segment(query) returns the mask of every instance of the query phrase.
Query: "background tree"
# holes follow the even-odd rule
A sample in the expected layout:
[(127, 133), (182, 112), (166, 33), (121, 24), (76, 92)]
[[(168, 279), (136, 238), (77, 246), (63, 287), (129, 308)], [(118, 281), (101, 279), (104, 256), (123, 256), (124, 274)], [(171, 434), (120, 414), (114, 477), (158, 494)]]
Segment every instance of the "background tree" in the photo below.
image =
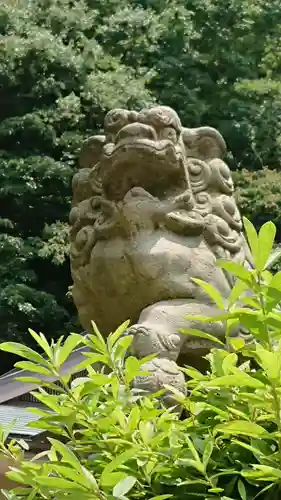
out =
[(0, 7), (0, 284), (0, 338), (24, 339), (28, 327), (43, 331), (48, 337), (60, 334), (77, 325), (75, 311), (67, 291), (71, 283), (68, 259), (67, 223), (71, 193), (71, 178), (76, 167), (77, 152), (84, 138), (101, 129), (106, 110), (116, 106), (140, 108), (156, 100), (175, 108), (186, 126), (210, 125), (218, 128), (225, 137), (231, 152), (228, 159), (235, 173), (242, 211), (258, 226), (272, 218), (279, 228), (280, 210), (281, 106), (281, 3), (276, 0), (124, 0), (3, 0)]

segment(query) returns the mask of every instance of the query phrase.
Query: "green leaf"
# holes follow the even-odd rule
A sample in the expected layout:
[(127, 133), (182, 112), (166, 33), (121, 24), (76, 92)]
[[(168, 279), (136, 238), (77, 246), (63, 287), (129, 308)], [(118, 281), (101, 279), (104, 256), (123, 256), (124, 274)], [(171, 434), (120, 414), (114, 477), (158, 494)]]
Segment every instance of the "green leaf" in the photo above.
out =
[(265, 267), (268, 260), (273, 247), (274, 242), (276, 233), (276, 228), (273, 223), (269, 221), (262, 226), (259, 232), (258, 241), (258, 255), (255, 263), (257, 270), (262, 271)]
[(123, 359), (129, 348), (133, 340), (133, 336), (131, 335), (127, 335), (118, 339), (116, 342), (114, 346), (114, 359), (117, 361)]
[(37, 352), (33, 350), (28, 347), (18, 343), (12, 342), (5, 342), (0, 344), (0, 350), (3, 351), (7, 352), (40, 364), (46, 365), (46, 360), (39, 354)]
[(53, 353), (51, 347), (50, 347), (46, 338), (42, 333), (38, 334), (34, 331), (32, 329), (28, 329), (28, 330), (30, 334), (34, 339), (37, 343), (43, 350), (45, 352), (49, 359), (52, 359)]
[(189, 448), (195, 460), (201, 463), (199, 455), (191, 439), (187, 436), (186, 435), (186, 440)]
[(203, 387), (249, 387), (257, 389), (264, 389), (265, 385), (259, 380), (251, 376), (244, 372), (238, 372), (232, 375), (227, 375), (215, 378), (207, 382), (202, 382)]
[(247, 238), (255, 264), (257, 259), (259, 247), (258, 236), (254, 226), (253, 225), (247, 218), (243, 217), (243, 222)]
[(241, 265), (234, 262), (229, 261), (225, 260), (218, 260), (217, 262), (218, 266), (235, 276), (235, 277), (239, 279), (247, 284), (251, 284), (252, 280), (252, 276), (251, 272)]
[(40, 485), (46, 487), (51, 488), (57, 490), (62, 489), (62, 490), (66, 489), (70, 489), (79, 490), (85, 491), (85, 488), (77, 483), (78, 482), (73, 482), (62, 478), (37, 475), (34, 479), (35, 482)]
[(204, 467), (205, 472), (207, 468), (207, 467), (213, 451), (214, 445), (214, 443), (213, 438), (210, 437), (206, 439), (204, 443), (203, 454), (202, 460)]
[(116, 331), (110, 334), (107, 340), (107, 345), (108, 343), (109, 348), (112, 348), (118, 339), (125, 333), (128, 328), (130, 324), (130, 320), (128, 320), (125, 322), (116, 329)]
[(276, 487), (276, 483), (274, 481), (273, 483), (266, 486), (255, 495), (252, 500), (256, 500), (262, 496), (265, 492), (272, 488), (275, 488)]
[(42, 384), (42, 380), (38, 378), (28, 377), (16, 377), (15, 380), (20, 382), (25, 383), (37, 385), (41, 385)]
[(223, 299), (219, 292), (214, 288), (211, 284), (197, 278), (192, 278), (192, 281), (202, 288), (209, 296), (212, 300), (217, 306), (217, 307), (223, 311), (224, 311), (225, 308)]
[(236, 352), (237, 351), (243, 349), (245, 346), (245, 340), (241, 338), (231, 338), (229, 341), (230, 344)]
[[(234, 369), (236, 366), (238, 361), (238, 357), (237, 354), (233, 353), (229, 353), (223, 360), (222, 365), (223, 372), (224, 374), (228, 374), (229, 372), (233, 373)], [(238, 374), (240, 375), (239, 371)]]
[(252, 452), (253, 454), (258, 456), (259, 458), (264, 456), (264, 454), (262, 451), (255, 447), (241, 441), (233, 439), (232, 442), (232, 443), (237, 444), (237, 445), (242, 447)]
[(167, 499), (172, 497), (174, 495), (170, 494), (165, 494), (163, 495), (155, 496), (148, 499), (149, 500), (167, 500)]
[(71, 482), (76, 483), (87, 488), (92, 487), (92, 486), (87, 479), (84, 474), (80, 474), (71, 467), (65, 465), (61, 465), (61, 463), (55, 464), (49, 464), (47, 463), (44, 467), (45, 469), (44, 473), (45, 472), (49, 472), (52, 474), (55, 472), (59, 474), (64, 479), (70, 480)]
[(153, 436), (154, 432), (154, 426), (152, 422), (148, 421), (141, 421), (139, 424), (139, 428), (140, 434), (142, 438), (144, 443), (147, 445), (149, 444)]
[(131, 476), (127, 476), (127, 477), (123, 479), (116, 484), (113, 489), (113, 496), (116, 498), (121, 498), (129, 492), (134, 486), (137, 480), (135, 477)]
[(180, 459), (179, 461), (181, 465), (184, 465), (189, 467), (194, 468), (202, 474), (204, 474), (204, 468), (203, 464), (199, 461), (185, 458), (184, 459)]
[(240, 478), (237, 485), (239, 494), (242, 500), (247, 500), (247, 495), (245, 486), (242, 480)]
[(119, 482), (127, 477), (127, 475), (125, 472), (117, 471), (119, 472), (115, 472), (107, 473), (102, 479), (102, 481), (100, 478), (100, 482), (102, 486), (103, 487), (113, 487)]
[(205, 376), (198, 370), (190, 366), (186, 366), (184, 367), (179, 367), (179, 369), (185, 373), (190, 378), (198, 381), (199, 380), (205, 379)]
[(205, 316), (191, 315), (185, 316), (185, 318), (184, 319), (192, 321), (199, 321), (205, 323), (214, 323), (222, 321), (226, 321), (232, 318), (233, 318), (234, 314), (231, 312), (228, 313), (215, 316)]
[(280, 379), (281, 365), (281, 358), (280, 353), (276, 352), (272, 352), (264, 348), (260, 344), (256, 344), (256, 354), (258, 358), (260, 366), (262, 367), (266, 374), (269, 379), (273, 381)]
[(22, 361), (15, 363), (14, 367), (19, 368), (25, 370), (32, 371), (30, 372), (38, 373), (43, 375), (50, 376), (52, 375), (52, 371), (49, 369), (38, 364), (33, 363), (28, 361)]
[(80, 462), (73, 452), (64, 444), (53, 438), (48, 438), (52, 446), (55, 450), (56, 452), (61, 454), (63, 461), (69, 464), (76, 470), (81, 473), (81, 466)]
[(267, 270), (272, 268), (281, 258), (281, 249), (279, 245), (277, 248), (273, 249), (266, 263), (265, 268)]
[(95, 478), (91, 472), (83, 466), (81, 467), (83, 475), (91, 488), (95, 489), (93, 490), (98, 490), (98, 484)]
[(91, 375), (91, 382), (96, 386), (100, 386), (100, 387), (111, 383), (111, 379), (110, 379), (109, 375), (107, 375), (96, 373), (98, 374), (95, 374)]
[(25, 482), (26, 475), (25, 474), (15, 470), (12, 469), (7, 472), (6, 472), (5, 476), (12, 481), (18, 482), (19, 483), (24, 484)]
[(111, 377), (110, 382), (112, 393), (113, 396), (115, 400), (118, 400), (118, 397), (120, 389), (120, 384), (118, 379), (115, 375), (115, 377)]
[(137, 358), (131, 356), (126, 359), (125, 366), (125, 374), (126, 384), (130, 384), (135, 377), (139, 374), (140, 370), (141, 363), (139, 362)]
[(206, 339), (212, 342), (217, 343), (224, 346), (225, 345), (222, 341), (210, 334), (199, 331), (201, 330), (191, 329), (185, 329), (181, 328), (180, 330), (179, 328), (180, 333), (185, 334), (183, 335), (188, 335), (192, 336)]
[(99, 363), (107, 365), (108, 361), (108, 356), (104, 354), (98, 353), (86, 352), (81, 353), (87, 358), (89, 358), (89, 362), (88, 359), (84, 361), (80, 364), (75, 367), (75, 373), (77, 367), (79, 368), (78, 372), (84, 368), (84, 367), (88, 367), (87, 368), (91, 365), (99, 364)]
[(91, 321), (92, 326), (94, 333), (97, 339), (98, 338), (103, 344), (104, 342), (104, 338), (98, 328), (95, 322), (93, 321)]
[(244, 291), (245, 292), (248, 288), (248, 284), (238, 279), (235, 283), (232, 289), (229, 299), (229, 306), (231, 306), (236, 303), (238, 299), (240, 299)]
[(140, 410), (138, 406), (134, 406), (136, 407), (132, 408), (131, 412), (128, 418), (128, 425), (130, 429), (132, 431), (136, 429), (140, 420)]
[(17, 419), (13, 419), (10, 423), (5, 425), (1, 424), (0, 428), (1, 430), (2, 437), (1, 442), (4, 443), (9, 436), (17, 421)]
[(281, 470), (273, 467), (259, 464), (255, 464), (254, 467), (254, 469), (262, 472), (266, 475), (268, 474), (272, 476), (274, 476), (279, 479), (281, 479)]
[(62, 366), (63, 364), (69, 356), (78, 345), (82, 344), (84, 340), (82, 336), (78, 334), (72, 333), (66, 339), (62, 347), (59, 348), (58, 354), (56, 357), (56, 366)]
[(117, 457), (113, 459), (110, 463), (105, 466), (101, 475), (100, 480), (101, 485), (105, 485), (107, 475), (117, 470), (118, 468), (129, 460), (136, 456), (136, 452), (138, 451), (138, 447), (137, 446), (133, 446), (133, 447), (127, 450), (122, 453)]
[(214, 433), (218, 433), (218, 432), (232, 435), (239, 434), (253, 437), (257, 437), (266, 436), (267, 434), (266, 430), (262, 427), (255, 423), (247, 421), (238, 420), (234, 420), (229, 422), (217, 425), (214, 429)]

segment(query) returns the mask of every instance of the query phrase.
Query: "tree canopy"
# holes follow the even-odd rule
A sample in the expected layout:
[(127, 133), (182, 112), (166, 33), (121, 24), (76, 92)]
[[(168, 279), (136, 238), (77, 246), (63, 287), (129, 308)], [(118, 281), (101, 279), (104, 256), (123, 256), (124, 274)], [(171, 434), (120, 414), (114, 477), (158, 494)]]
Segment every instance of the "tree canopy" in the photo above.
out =
[(258, 226), (270, 218), (278, 224), (280, 220), (281, 100), (281, 4), (279, 0), (152, 0), (3, 0), (0, 7), (0, 314), (0, 338), (25, 340), (28, 326), (43, 332), (50, 338), (77, 327), (75, 310), (68, 292), (71, 282), (68, 258), (68, 217), (71, 193), (71, 178), (76, 167), (77, 153), (83, 139), (101, 129), (105, 113), (112, 107), (132, 107), (138, 109), (155, 101), (175, 107), (185, 126), (211, 125), (219, 129), (226, 139), (230, 151), (228, 160), (235, 173), (242, 211)]

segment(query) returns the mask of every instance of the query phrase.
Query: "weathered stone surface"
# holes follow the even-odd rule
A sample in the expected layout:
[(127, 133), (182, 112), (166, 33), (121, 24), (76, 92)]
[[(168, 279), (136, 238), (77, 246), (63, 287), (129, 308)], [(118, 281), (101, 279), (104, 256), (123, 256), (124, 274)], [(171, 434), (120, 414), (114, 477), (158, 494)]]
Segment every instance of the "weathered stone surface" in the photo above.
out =
[(139, 358), (157, 352), (158, 360), (149, 363), (150, 377), (136, 382), (141, 386), (156, 390), (164, 383), (172, 384), (183, 390), (183, 376), (178, 372), (176, 363), (179, 357), (202, 355), (211, 344), (198, 338), (184, 336), (179, 333), (180, 328), (199, 328), (218, 337), (224, 337), (223, 324), (198, 324), (184, 320), (187, 315), (215, 315), (218, 311), (198, 286), (191, 279), (195, 277), (207, 281), (217, 288), (224, 297), (228, 296), (233, 285), (232, 278), (215, 265), (218, 257), (247, 265), (250, 260), (249, 251), (243, 235), (241, 219), (233, 195), (234, 190), (230, 171), (223, 159), (226, 149), (225, 143), (218, 131), (209, 127), (190, 129), (182, 127), (178, 115), (170, 108), (160, 106), (138, 112), (116, 109), (107, 114), (104, 125), (105, 135), (92, 137), (84, 145), (81, 153), (80, 170), (73, 178), (73, 205), (70, 216), (71, 232), (71, 266), (73, 281), (73, 296), (83, 328), (88, 329), (93, 318), (105, 336), (129, 318), (133, 325), (129, 332), (134, 334), (133, 350)]

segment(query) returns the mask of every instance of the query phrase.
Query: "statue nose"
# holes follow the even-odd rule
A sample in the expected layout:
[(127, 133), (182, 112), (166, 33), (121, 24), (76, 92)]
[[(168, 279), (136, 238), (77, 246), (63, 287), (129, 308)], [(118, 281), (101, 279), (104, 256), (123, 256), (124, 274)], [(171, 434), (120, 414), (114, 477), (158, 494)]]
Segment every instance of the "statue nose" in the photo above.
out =
[(157, 136), (155, 130), (150, 126), (145, 124), (137, 123), (133, 123), (125, 126), (120, 130), (116, 137), (116, 143), (122, 140), (133, 138), (146, 139), (153, 140), (153, 141), (157, 140)]

